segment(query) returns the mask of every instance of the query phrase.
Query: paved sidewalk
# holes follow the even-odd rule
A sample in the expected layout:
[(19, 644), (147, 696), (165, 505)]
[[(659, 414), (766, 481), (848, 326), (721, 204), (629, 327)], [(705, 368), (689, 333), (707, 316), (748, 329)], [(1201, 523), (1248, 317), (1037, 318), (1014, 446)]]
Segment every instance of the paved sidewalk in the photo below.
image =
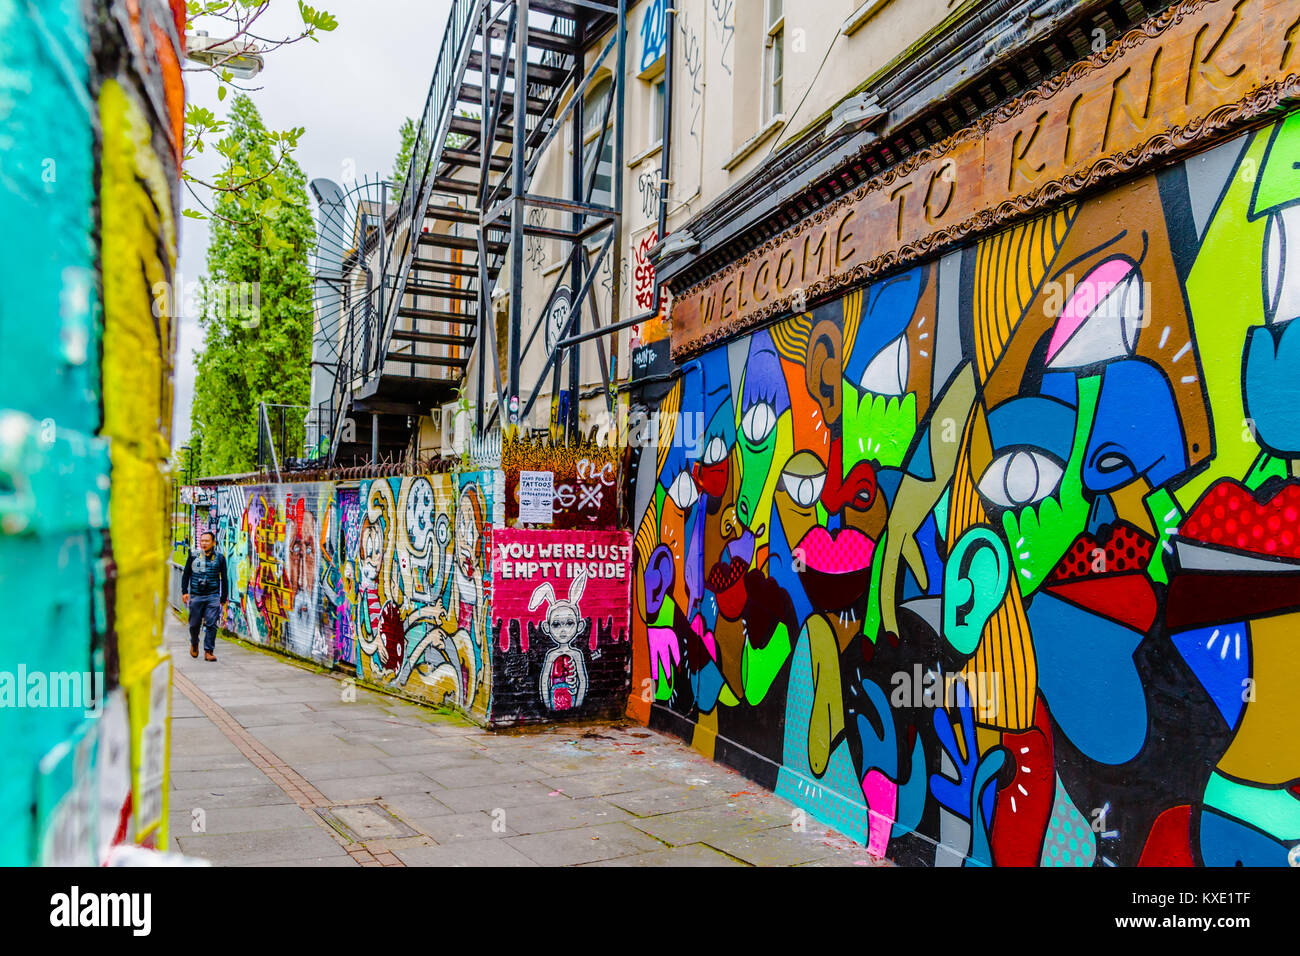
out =
[(670, 737), (633, 725), (564, 725), (530, 733), (487, 732), (457, 717), (357, 687), (355, 701), (344, 701), (341, 679), (221, 639), (215, 664), (189, 658), (185, 625), (170, 618), (166, 635), (177, 667), (173, 697), (171, 827), (174, 848), (218, 865), (331, 866), (615, 865), (619, 866), (876, 865), (865, 849), (809, 817), (802, 832), (796, 832), (794, 806)]

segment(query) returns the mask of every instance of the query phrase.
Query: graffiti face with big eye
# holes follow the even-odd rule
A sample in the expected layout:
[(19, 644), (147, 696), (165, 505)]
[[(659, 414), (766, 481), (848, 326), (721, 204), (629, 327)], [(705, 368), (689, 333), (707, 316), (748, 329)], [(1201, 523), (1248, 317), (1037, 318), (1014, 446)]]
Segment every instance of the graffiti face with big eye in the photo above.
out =
[(708, 440), (701, 456), (701, 464), (707, 467), (717, 465), (725, 461), (727, 457), (727, 447), (723, 438), (719, 435), (715, 435)]
[(417, 554), (424, 554), (434, 539), (433, 517), (434, 511), (434, 497), (432, 487), (426, 479), (418, 478), (413, 481), (407, 497), (406, 525), (412, 551)]
[(1300, 209), (1300, 205), (1291, 205), (1282, 208), (1269, 217), (1263, 269), (1265, 314), (1269, 324), (1285, 322), (1300, 316), (1300, 250)]
[(367, 521), (361, 528), (359, 574), (361, 587), (367, 590), (375, 588), (378, 582), (379, 570), (383, 547), (383, 533), (380, 527)]
[(699, 497), (695, 484), (689, 473), (683, 469), (672, 482), (668, 489), (668, 496), (680, 511), (685, 512), (693, 506)]
[(752, 452), (757, 454), (762, 452), (766, 443), (775, 430), (777, 416), (773, 405), (766, 401), (758, 401), (748, 407), (742, 416), (741, 425), (741, 432), (748, 443)]
[(978, 491), (989, 503), (997, 507), (1018, 509), (1039, 502), (1053, 493), (1063, 477), (1063, 465), (1052, 456), (1038, 450), (1026, 449), (1013, 449), (998, 455), (985, 470), (978, 483)]
[(455, 526), (455, 530), (458, 552), (463, 562), (471, 562), (474, 557), (479, 535), (477, 524), (474, 517), (474, 510), (469, 496), (462, 496), (459, 506)]
[(807, 534), (818, 522), (817, 504), (826, 482), (827, 474), (826, 467), (816, 455), (807, 451), (799, 451), (785, 464), (774, 495), (774, 506), (793, 557), (798, 559), (802, 554), (795, 554)]
[(561, 603), (552, 606), (546, 622), (548, 635), (556, 644), (567, 645), (573, 642), (579, 634), (580, 622), (575, 608), (567, 604)]
[(807, 452), (800, 452), (791, 458), (781, 474), (781, 489), (787, 494), (794, 505), (801, 509), (812, 509), (820, 497), (826, 481), (826, 468), (816, 456)]

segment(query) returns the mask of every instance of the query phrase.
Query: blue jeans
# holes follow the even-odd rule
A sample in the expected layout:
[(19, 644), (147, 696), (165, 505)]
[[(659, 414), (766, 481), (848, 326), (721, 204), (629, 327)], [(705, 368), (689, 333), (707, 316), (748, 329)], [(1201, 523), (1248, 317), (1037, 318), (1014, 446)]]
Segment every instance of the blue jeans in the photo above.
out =
[(205, 625), (204, 648), (205, 652), (214, 652), (221, 605), (219, 594), (214, 593), (205, 595), (191, 595), (189, 605), (189, 628), (192, 644), (197, 645), (201, 625)]

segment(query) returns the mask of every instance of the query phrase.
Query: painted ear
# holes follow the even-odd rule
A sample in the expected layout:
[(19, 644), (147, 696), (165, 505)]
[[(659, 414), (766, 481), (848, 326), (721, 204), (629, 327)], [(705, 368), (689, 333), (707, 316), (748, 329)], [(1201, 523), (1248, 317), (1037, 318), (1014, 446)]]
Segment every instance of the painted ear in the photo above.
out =
[(966, 657), (974, 653), (981, 639), (984, 627), (1001, 604), (1009, 588), (1011, 561), (1001, 538), (988, 527), (977, 525), (967, 530), (958, 540), (946, 564), (943, 598), (943, 636), (956, 651)]
[(540, 585), (534, 590), (530, 598), (528, 609), (531, 612), (544, 603), (549, 604), (555, 603), (555, 598), (553, 586), (548, 582)]
[(587, 576), (587, 570), (585, 567), (580, 569), (570, 587), (568, 597), (568, 601), (576, 607), (586, 586)]

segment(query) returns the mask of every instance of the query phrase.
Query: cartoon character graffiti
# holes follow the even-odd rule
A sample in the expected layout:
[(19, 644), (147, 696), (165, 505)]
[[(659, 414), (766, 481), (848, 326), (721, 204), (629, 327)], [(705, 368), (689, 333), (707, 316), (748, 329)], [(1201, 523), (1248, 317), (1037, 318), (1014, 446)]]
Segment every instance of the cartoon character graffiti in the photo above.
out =
[(545, 604), (547, 608), (545, 620), (540, 624), (540, 630), (557, 645), (549, 650), (543, 660), (539, 690), (543, 702), (551, 711), (564, 711), (581, 707), (586, 694), (588, 682), (585, 659), (574, 645), (586, 632), (591, 623), (582, 616), (580, 600), (586, 585), (586, 568), (579, 570), (571, 584), (566, 599), (558, 599), (551, 582), (544, 582), (532, 592), (528, 606), (530, 612)]
[[(456, 478), (421, 476), (370, 481), (363, 491), (364, 500), (356, 574), (358, 602), (355, 626), (358, 677), (392, 685), (442, 703), (487, 710), (489, 663), (484, 646), (487, 636), (482, 625), (484, 552), (482, 544), (484, 508), (476, 484), (467, 481), (456, 496)], [(458, 502), (454, 521), (450, 502)]]

